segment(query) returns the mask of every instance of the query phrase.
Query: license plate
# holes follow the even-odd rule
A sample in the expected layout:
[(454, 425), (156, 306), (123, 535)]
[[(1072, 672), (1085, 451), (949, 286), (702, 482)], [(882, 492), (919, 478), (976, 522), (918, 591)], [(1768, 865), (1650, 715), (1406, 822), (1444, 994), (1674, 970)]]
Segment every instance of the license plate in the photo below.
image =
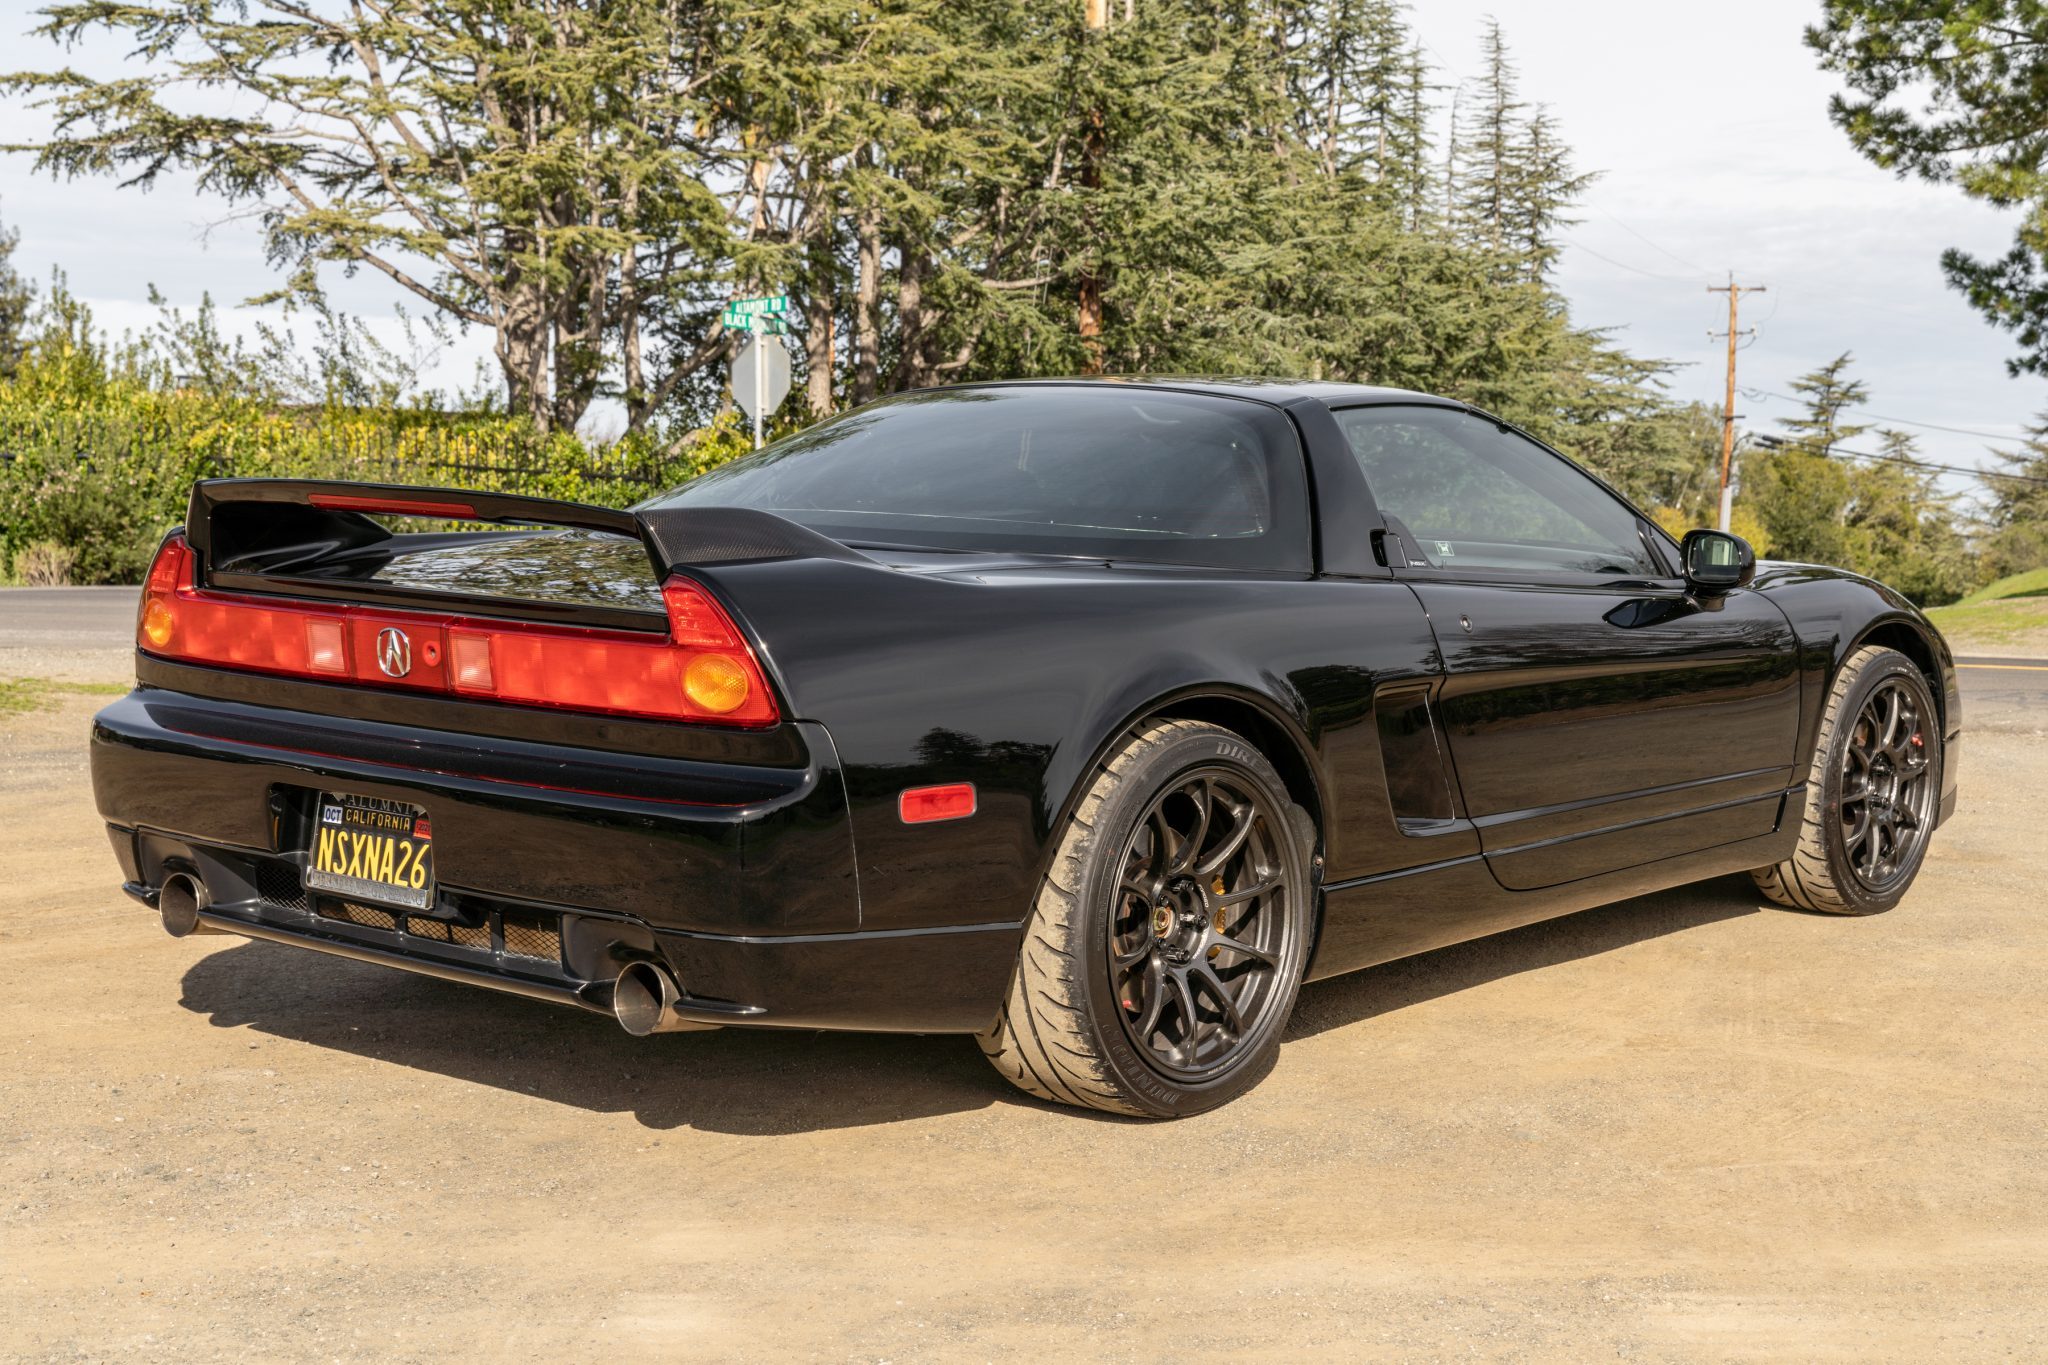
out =
[(320, 794), (306, 884), (309, 888), (421, 910), (432, 909), (434, 888), (431, 824), (423, 810), (401, 802), (335, 793)]

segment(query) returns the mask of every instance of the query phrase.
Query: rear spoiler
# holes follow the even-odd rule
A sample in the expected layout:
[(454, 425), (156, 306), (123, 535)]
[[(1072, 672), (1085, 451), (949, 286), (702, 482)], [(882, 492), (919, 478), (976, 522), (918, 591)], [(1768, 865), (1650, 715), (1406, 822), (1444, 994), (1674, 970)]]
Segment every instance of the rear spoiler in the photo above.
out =
[[(212, 479), (194, 484), (185, 525), (185, 538), (198, 555), (201, 580), (225, 587), (329, 596), (401, 598), (439, 607), (464, 595), (390, 588), (333, 573), (350, 560), (379, 559), (379, 549), (396, 550), (400, 538), (372, 517), (401, 516), (493, 526), (570, 528), (639, 540), (646, 552), (657, 584), (679, 568), (754, 561), (817, 558), (873, 562), (853, 549), (785, 518), (756, 509), (713, 507), (619, 509), (529, 496), (404, 485), (292, 479)], [(590, 617), (592, 611), (521, 602), (521, 615)]]

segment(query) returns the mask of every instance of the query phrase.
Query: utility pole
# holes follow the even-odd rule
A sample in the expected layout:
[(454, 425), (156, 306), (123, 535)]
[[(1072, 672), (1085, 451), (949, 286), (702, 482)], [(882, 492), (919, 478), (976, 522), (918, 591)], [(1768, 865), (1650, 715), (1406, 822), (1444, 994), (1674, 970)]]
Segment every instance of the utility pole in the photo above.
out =
[[(1100, 374), (1103, 369), (1101, 279), (1092, 266), (1078, 280), (1078, 329), (1084, 352), (1084, 373)], [(1104, 114), (1099, 106), (1088, 111), (1084, 135), (1082, 185), (1088, 192), (1098, 191), (1101, 186), (1101, 163), (1105, 150)], [(1108, 22), (1108, 0), (1084, 0), (1085, 26), (1092, 38), (1106, 29)]]
[[(1731, 272), (1727, 286), (1717, 287), (1709, 286), (1707, 292), (1728, 294), (1728, 310), (1726, 377), (1719, 494), (1719, 530), (1729, 532), (1731, 519), (1731, 497), (1730, 482), (1734, 434), (1736, 386), (1736, 357), (1739, 335), (1754, 336), (1754, 328), (1747, 334), (1738, 332), (1739, 299), (1742, 294), (1767, 292), (1767, 286), (1741, 286), (1735, 283)], [(1720, 335), (1709, 331), (1710, 338)]]

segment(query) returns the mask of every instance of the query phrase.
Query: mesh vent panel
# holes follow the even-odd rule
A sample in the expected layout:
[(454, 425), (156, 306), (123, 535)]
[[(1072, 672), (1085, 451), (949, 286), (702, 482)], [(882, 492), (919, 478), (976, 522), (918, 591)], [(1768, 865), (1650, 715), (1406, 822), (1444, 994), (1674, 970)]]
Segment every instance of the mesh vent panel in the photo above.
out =
[(491, 936), (488, 924), (472, 926), (456, 924), (447, 926), (451, 943), (474, 948), (489, 949), (491, 945)]
[(502, 918), (505, 951), (511, 954), (553, 962), (560, 961), (560, 942), (558, 932), (552, 922), (525, 915), (505, 914)]
[(319, 912), (324, 916), (382, 930), (396, 930), (398, 917), (389, 912), (350, 902), (322, 901)]
[(527, 912), (508, 912), (492, 915), (502, 934), (502, 942), (494, 941), (493, 923), (468, 924), (386, 910), (351, 901), (333, 900), (321, 897), (315, 903), (318, 914), (327, 918), (385, 931), (402, 931), (407, 937), (421, 941), (489, 951), (501, 946), (504, 953), (560, 966), (562, 947), (557, 917)]
[(310, 908), (298, 869), (291, 863), (273, 860), (263, 860), (256, 864), (256, 886), (258, 894), (264, 901), (290, 909), (302, 911)]

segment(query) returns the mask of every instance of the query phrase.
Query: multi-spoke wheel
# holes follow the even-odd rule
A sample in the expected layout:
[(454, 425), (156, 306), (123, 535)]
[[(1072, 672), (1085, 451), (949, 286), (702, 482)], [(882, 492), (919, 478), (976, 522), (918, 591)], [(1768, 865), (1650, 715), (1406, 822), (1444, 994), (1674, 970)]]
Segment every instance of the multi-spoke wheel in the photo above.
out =
[(1045, 1098), (1096, 1108), (1162, 1117), (1199, 1112), (1243, 1093), (1271, 1067), (1301, 979), (1310, 934), (1309, 823), (1268, 761), (1239, 736), (1214, 726), (1178, 720), (1148, 725), (1103, 767), (1071, 820), (1035, 908), (1001, 1018), (981, 1039), (985, 1053), (1013, 1083)]
[(1924, 684), (1917, 695), (1898, 678), (1887, 678), (1868, 695), (1851, 730), (1843, 760), (1839, 818), (1843, 828), (1843, 843), (1852, 870), (1865, 889), (1882, 893), (1917, 864), (1916, 855), (1930, 823), (1934, 790), (1929, 781), (1933, 764), (1928, 749), (1928, 731), (1939, 730), (1923, 712)]
[(1926, 680), (1913, 662), (1894, 650), (1869, 646), (1846, 660), (1830, 693), (1808, 781), (1807, 809), (1799, 843), (1791, 859), (1753, 874), (1765, 894), (1783, 904), (1830, 913), (1867, 914), (1890, 908), (1902, 897), (1919, 869), (1936, 815), (1943, 757), (1938, 710)]
[(1248, 783), (1227, 769), (1202, 769), (1157, 795), (1124, 849), (1116, 907), (1109, 924), (1112, 986), (1127, 1034), (1168, 1075), (1195, 1079), (1227, 1066), (1276, 1000), (1289, 923), (1287, 879), (1279, 844), (1291, 836)]

